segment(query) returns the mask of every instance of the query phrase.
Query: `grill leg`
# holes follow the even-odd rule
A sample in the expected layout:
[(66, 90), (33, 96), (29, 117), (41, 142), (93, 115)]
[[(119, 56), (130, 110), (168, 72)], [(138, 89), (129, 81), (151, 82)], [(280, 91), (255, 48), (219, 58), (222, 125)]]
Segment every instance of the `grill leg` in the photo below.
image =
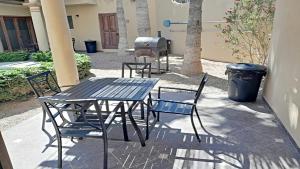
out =
[(157, 58), (157, 73), (160, 74), (161, 73), (160, 66), (160, 57), (158, 53)]
[(169, 56), (167, 51), (166, 56), (166, 71), (169, 71)]

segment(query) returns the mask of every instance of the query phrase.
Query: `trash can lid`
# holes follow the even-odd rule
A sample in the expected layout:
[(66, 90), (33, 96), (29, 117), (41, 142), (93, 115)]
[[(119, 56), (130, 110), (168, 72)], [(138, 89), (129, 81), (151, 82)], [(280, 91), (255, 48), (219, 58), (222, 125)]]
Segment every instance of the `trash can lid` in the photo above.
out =
[(87, 41), (83, 41), (86, 42), (97, 42), (94, 40), (85, 40)]
[(267, 68), (264, 66), (256, 64), (242, 63), (238, 63), (234, 64), (230, 64), (226, 66), (228, 68), (226, 69), (233, 70), (249, 71), (251, 71), (266, 72)]

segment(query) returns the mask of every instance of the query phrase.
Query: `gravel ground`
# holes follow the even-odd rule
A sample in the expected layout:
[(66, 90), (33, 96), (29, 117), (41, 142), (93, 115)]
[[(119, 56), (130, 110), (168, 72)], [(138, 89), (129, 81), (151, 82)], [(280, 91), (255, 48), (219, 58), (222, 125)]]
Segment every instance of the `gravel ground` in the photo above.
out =
[(26, 101), (12, 101), (4, 103), (0, 103), (0, 130), (5, 130), (18, 124), (23, 121), (32, 117), (36, 115), (42, 111), (39, 104), (36, 99), (33, 97)]
[[(33, 97), (26, 101), (13, 101), (4, 103), (0, 103), (0, 130), (5, 130), (19, 123), (24, 120), (28, 119), (41, 112), (40, 106), (36, 99)], [(90, 76), (111, 77), (121, 77), (121, 64), (124, 60), (128, 62), (133, 61), (132, 56), (126, 56), (122, 58), (118, 57), (117, 54), (112, 52), (113, 53), (101, 53), (91, 54), (92, 67), (91, 71), (92, 75)], [(152, 75), (152, 77), (157, 77), (161, 79), (157, 86), (163, 85), (192, 88), (196, 89), (198, 85), (200, 80), (199, 76), (188, 77), (180, 73), (180, 69), (182, 64), (183, 58), (179, 56), (170, 55), (170, 72), (160, 75)], [(207, 89), (203, 92), (226, 92), (227, 84), (226, 77), (224, 73), (226, 68), (226, 63), (217, 62), (205, 60), (202, 60), (204, 73), (205, 72), (209, 73), (209, 80)]]

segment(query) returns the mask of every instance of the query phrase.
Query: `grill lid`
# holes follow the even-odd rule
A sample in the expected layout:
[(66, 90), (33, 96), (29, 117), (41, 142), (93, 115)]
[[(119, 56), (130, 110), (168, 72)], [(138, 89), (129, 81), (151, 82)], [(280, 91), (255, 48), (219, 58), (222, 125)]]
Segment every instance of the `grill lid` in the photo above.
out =
[(142, 48), (156, 48), (160, 50), (166, 50), (167, 48), (167, 42), (165, 38), (161, 37), (138, 37), (137, 39), (136, 37), (135, 44), (135, 50)]

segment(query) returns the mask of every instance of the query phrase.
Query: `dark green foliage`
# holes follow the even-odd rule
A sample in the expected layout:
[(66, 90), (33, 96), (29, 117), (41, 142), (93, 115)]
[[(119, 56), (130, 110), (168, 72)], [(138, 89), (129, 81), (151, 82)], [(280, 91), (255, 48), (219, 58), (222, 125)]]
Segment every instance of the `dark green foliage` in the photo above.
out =
[(52, 62), (52, 55), (50, 51), (38, 51), (40, 52), (36, 52), (31, 54), (31, 58), (33, 61), (42, 62)]
[[(29, 76), (37, 74), (45, 71), (50, 70), (54, 71), (53, 64), (53, 62), (41, 62), (41, 65), (37, 67), (25, 68), (13, 69), (1, 70), (0, 68), (0, 102), (19, 99), (26, 98), (30, 95), (33, 94), (31, 89), (26, 79), (27, 76)], [(75, 54), (77, 65), (79, 77), (81, 79), (89, 75), (89, 71), (91, 67), (91, 63), (89, 58), (90, 57), (84, 54)], [(48, 55), (44, 58), (43, 59), (43, 55), (39, 55), (40, 60), (46, 60), (45, 58), (48, 58)], [(41, 53), (40, 51), (39, 54)], [(51, 59), (51, 54), (50, 57)], [(55, 76), (55, 71), (54, 74)]]
[(21, 61), (25, 61), (29, 59), (29, 53), (25, 51), (16, 51), (12, 52), (1, 52), (0, 55), (0, 62), (10, 62)]
[(80, 78), (83, 78), (89, 75), (90, 74), (89, 70), (91, 69), (91, 64), (89, 56), (85, 55), (86, 54), (81, 54), (75, 53), (75, 56), (77, 64), (78, 73)]

